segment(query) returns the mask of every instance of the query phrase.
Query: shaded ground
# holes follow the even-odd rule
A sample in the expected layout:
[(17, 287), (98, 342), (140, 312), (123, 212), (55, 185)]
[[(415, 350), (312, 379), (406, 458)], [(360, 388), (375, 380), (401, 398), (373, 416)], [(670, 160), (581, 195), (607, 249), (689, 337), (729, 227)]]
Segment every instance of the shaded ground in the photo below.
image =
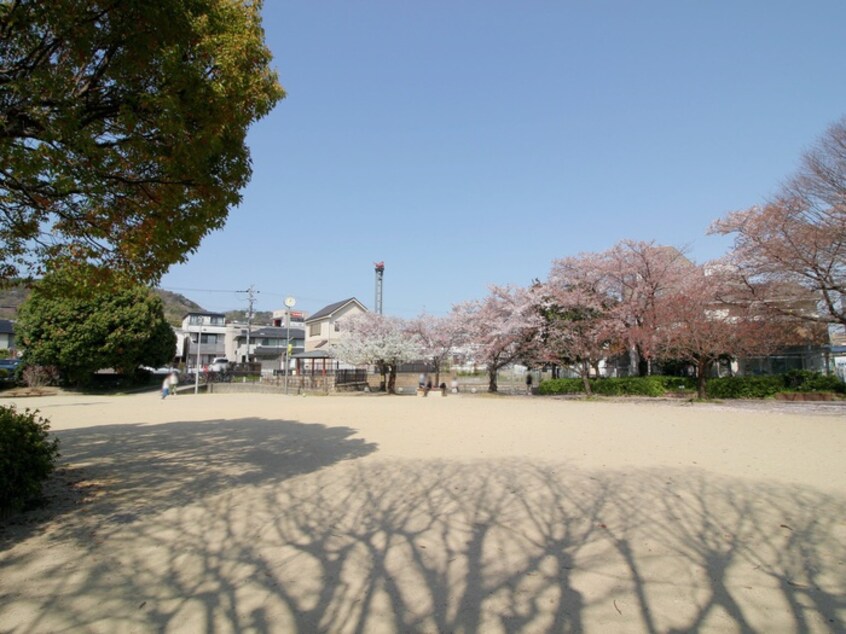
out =
[[(259, 398), (232, 397), (181, 397), (163, 404), (149, 397), (47, 400), (38, 405), (54, 421), (68, 466), (53, 483), (54, 504), (4, 526), (0, 534), (0, 632), (92, 631), (431, 632), (846, 632), (846, 483), (843, 462), (823, 444), (843, 442), (843, 417), (748, 411), (739, 408), (558, 402), (518, 399)], [(756, 448), (726, 454), (726, 436), (736, 432), (736, 441)], [(271, 409), (287, 411), (284, 418), (269, 416)], [(812, 453), (797, 451), (800, 440)]]

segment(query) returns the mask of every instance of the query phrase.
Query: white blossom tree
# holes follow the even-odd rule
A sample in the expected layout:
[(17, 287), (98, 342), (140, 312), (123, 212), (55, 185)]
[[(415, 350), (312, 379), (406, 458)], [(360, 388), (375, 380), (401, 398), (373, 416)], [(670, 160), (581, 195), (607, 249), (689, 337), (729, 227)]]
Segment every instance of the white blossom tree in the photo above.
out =
[(338, 323), (345, 334), (331, 345), (332, 353), (339, 359), (355, 365), (375, 365), (379, 370), (381, 377), (380, 389), (393, 394), (396, 390), (396, 381), (397, 365), (419, 357), (421, 347), (416, 337), (409, 335), (406, 322), (398, 318), (385, 316), (375, 313), (365, 313), (347, 318)]

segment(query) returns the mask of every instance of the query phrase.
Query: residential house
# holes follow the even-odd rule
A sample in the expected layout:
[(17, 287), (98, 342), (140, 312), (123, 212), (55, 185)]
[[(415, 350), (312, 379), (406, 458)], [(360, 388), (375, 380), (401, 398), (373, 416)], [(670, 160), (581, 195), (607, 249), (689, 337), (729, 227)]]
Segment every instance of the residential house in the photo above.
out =
[(325, 349), (336, 339), (342, 335), (339, 325), (340, 320), (354, 315), (368, 313), (367, 308), (355, 298), (350, 298), (329, 305), (318, 311), (305, 320), (306, 333), (305, 346), (306, 353), (316, 350)]
[(200, 367), (210, 364), (214, 358), (226, 356), (226, 329), (225, 316), (221, 313), (203, 313), (196, 312), (186, 314), (183, 320), (181, 330), (176, 333), (181, 340), (181, 359), (188, 368), (195, 368), (199, 362)]
[(0, 319), (0, 350), (6, 350), (8, 355), (13, 355), (15, 352), (15, 325), (7, 319)]
[(13, 322), (5, 319), (0, 319), (0, 350), (6, 350), (11, 352), (15, 352), (15, 339)]
[[(318, 373), (322, 375), (333, 372), (340, 367), (339, 363), (333, 359), (329, 349), (332, 342), (344, 336), (339, 324), (341, 320), (355, 315), (367, 313), (367, 308), (355, 298), (350, 298), (329, 305), (316, 312), (305, 320), (305, 352), (293, 356), (297, 364), (296, 373), (300, 375), (314, 375)], [(345, 364), (344, 367), (352, 367)]]
[[(240, 362), (244, 361), (249, 357), (255, 363), (260, 363), (262, 373), (270, 373), (284, 369), (286, 351), (291, 356), (304, 352), (305, 340), (305, 330), (301, 327), (284, 327), (264, 326), (252, 328), (249, 334), (249, 348), (247, 342), (247, 324), (232, 323), (227, 326), (226, 347), (226, 358)], [(289, 353), (288, 348), (289, 340), (291, 345)]]

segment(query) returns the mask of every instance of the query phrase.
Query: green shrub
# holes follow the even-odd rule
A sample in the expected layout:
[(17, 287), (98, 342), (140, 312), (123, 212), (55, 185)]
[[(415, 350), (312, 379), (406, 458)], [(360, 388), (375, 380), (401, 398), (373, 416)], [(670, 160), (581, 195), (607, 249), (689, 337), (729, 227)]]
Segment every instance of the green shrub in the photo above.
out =
[[(648, 376), (646, 377), (629, 377), (590, 379), (591, 390), (594, 394), (609, 396), (639, 396), (660, 397), (671, 391), (677, 391), (683, 389), (695, 389), (695, 385), (692, 380), (684, 377)], [(539, 386), (537, 392), (542, 395), (571, 394), (584, 393), (582, 378), (566, 378), (543, 381)]]
[(708, 398), (722, 398), (727, 399), (738, 398), (749, 399), (770, 397), (785, 388), (782, 376), (735, 376), (729, 377), (710, 378), (707, 382), (706, 389)]
[(48, 436), (49, 422), (39, 416), (37, 411), (26, 410), (22, 413), (18, 412), (14, 406), (8, 407), (0, 406), (0, 512), (19, 510), (40, 497), (43, 482), (54, 469), (56, 460), (59, 455), (58, 440)]
[(612, 396), (642, 396), (659, 397), (664, 395), (666, 391), (662, 377), (656, 376), (648, 376), (646, 377), (630, 377), (595, 379), (591, 379), (591, 389), (596, 394)]
[(794, 370), (782, 375), (762, 376), (726, 377), (709, 379), (707, 386), (708, 398), (763, 398), (770, 397), (779, 392), (787, 391), (796, 392), (829, 392), (846, 393), (846, 385), (836, 376), (822, 374), (805, 370)]
[(829, 392), (846, 393), (846, 385), (836, 375), (825, 375), (820, 373), (803, 370), (793, 370), (783, 375), (784, 385), (785, 389), (792, 391), (807, 392)]
[[(828, 392), (846, 393), (846, 385), (836, 376), (804, 371), (793, 371), (783, 375), (710, 378), (707, 382), (706, 388), (708, 398), (729, 399), (749, 399), (770, 397), (781, 391)], [(695, 379), (687, 377), (661, 376), (649, 376), (645, 377), (632, 377), (589, 379), (593, 394), (609, 396), (638, 396), (659, 397), (671, 392), (696, 389)], [(544, 380), (539, 386), (537, 393), (543, 395), (570, 394), (579, 394), (584, 392), (582, 379), (578, 378)]]

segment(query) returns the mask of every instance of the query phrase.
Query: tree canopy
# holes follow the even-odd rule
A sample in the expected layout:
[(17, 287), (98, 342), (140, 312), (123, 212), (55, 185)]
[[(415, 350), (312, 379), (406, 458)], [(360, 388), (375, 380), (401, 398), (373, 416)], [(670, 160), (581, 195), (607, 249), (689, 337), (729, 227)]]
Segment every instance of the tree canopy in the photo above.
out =
[(112, 368), (123, 374), (133, 375), (141, 364), (156, 367), (171, 363), (176, 351), (176, 336), (166, 320), (161, 299), (145, 286), (133, 285), (100, 289), (96, 292), (66, 293), (57, 292), (57, 287), (68, 288), (59, 274), (53, 274), (35, 285), (31, 294), (21, 307), (16, 325), (17, 334), (25, 349), (25, 361), (31, 364), (58, 367), (64, 380), (72, 384), (84, 384), (97, 369)]
[(419, 342), (409, 331), (404, 320), (375, 313), (364, 313), (344, 319), (338, 324), (345, 335), (332, 343), (332, 352), (337, 358), (355, 365), (375, 364), (383, 377), (382, 389), (394, 394), (395, 388), (397, 365), (413, 359), (419, 355)]
[(542, 361), (573, 366), (582, 378), (586, 394), (592, 394), (588, 379), (591, 367), (598, 367), (600, 360), (611, 355), (623, 337), (623, 325), (614, 312), (620, 305), (619, 297), (614, 297), (609, 290), (605, 273), (597, 264), (597, 257), (591, 254), (583, 254), (577, 257), (555, 260), (547, 284), (537, 286), (535, 296), (543, 319), (541, 355)]
[(486, 366), (489, 381), (488, 392), (498, 392), (497, 372), (502, 368), (523, 358), (530, 358), (534, 356), (541, 319), (536, 309), (535, 299), (531, 290), (513, 286), (491, 286), (489, 295), (482, 300), (470, 301), (456, 305), (452, 312), (461, 333), (461, 343), (473, 358)]
[(766, 204), (733, 213), (714, 224), (713, 232), (734, 235), (735, 244), (727, 259), (746, 287), (746, 301), (762, 301), (771, 311), (819, 322), (846, 325), (846, 215), (846, 117), (827, 130), (814, 147), (803, 155), (800, 168)]
[(272, 68), (261, 25), (261, 0), (123, 0), (116, 2), (77, 0), (0, 0), (0, 242), (0, 280), (44, 271), (69, 261), (99, 264), (107, 269), (127, 272), (137, 281), (155, 282), (171, 264), (185, 260), (208, 232), (221, 227), (252, 173), (245, 138), (249, 125), (268, 113), (284, 93)]

